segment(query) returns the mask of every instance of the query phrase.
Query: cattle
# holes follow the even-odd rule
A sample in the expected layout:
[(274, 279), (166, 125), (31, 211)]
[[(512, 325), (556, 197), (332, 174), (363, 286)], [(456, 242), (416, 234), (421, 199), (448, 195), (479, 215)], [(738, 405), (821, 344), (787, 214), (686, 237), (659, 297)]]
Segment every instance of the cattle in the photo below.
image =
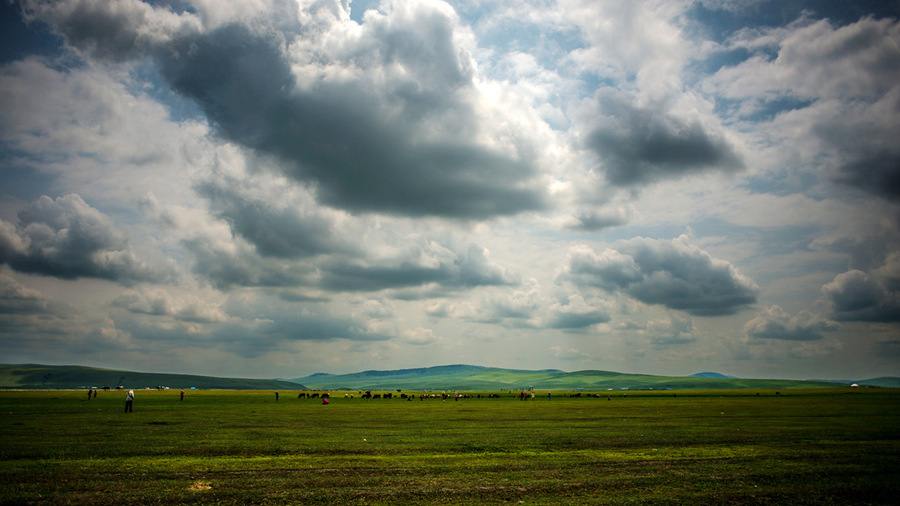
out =
[(314, 393), (309, 395), (309, 398), (319, 398), (319, 394), (318, 393)]

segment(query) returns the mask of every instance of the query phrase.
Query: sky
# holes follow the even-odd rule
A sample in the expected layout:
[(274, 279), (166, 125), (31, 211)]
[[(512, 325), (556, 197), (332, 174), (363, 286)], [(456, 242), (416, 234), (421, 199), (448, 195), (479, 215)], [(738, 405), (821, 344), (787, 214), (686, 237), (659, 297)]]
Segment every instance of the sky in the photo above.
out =
[(519, 369), (601, 370), (678, 376), (710, 371), (748, 378), (861, 379), (900, 374), (900, 1), (781, 0), (558, 0), (360, 1), (336, 0), (0, 0), (0, 361), (255, 378), (294, 378), (318, 372), (340, 373), (462, 364)]

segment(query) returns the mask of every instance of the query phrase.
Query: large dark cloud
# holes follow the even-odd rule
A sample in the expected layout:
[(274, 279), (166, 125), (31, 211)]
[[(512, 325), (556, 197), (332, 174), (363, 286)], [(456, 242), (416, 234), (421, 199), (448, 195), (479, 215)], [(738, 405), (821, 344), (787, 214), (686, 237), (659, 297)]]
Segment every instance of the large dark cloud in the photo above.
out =
[(842, 165), (836, 178), (840, 182), (854, 186), (876, 195), (895, 201), (900, 200), (900, 151), (885, 151), (872, 153), (868, 156), (857, 158)]
[(455, 15), (446, 5), (426, 3), (398, 4), (386, 14), (371, 14), (354, 36), (345, 30), (328, 31), (341, 20), (318, 5), (294, 19), (259, 19), (202, 30), (200, 20), (188, 13), (176, 13), (136, 0), (105, 1), (81, 0), (70, 2), (29, 2), (31, 16), (48, 22), (87, 58), (117, 61), (152, 56), (172, 89), (195, 102), (224, 139), (279, 160), (285, 173), (303, 183), (315, 186), (320, 202), (354, 211), (480, 219), (544, 208), (544, 194), (537, 184), (533, 149), (518, 130), (493, 131), (504, 120), (488, 121), (476, 112), (477, 90), (473, 82), (474, 68), (466, 51), (458, 45), (455, 35)]
[(138, 259), (130, 248), (124, 235), (114, 226), (109, 218), (90, 206), (79, 195), (72, 194), (54, 199), (44, 196), (23, 208), (18, 214), (18, 222), (14, 225), (0, 220), (0, 263), (6, 263), (16, 271), (68, 279), (87, 278), (98, 278), (127, 283), (138, 281), (158, 281), (164, 279), (164, 273), (157, 271)]
[(601, 117), (586, 139), (587, 145), (601, 158), (607, 181), (618, 186), (639, 185), (707, 170), (734, 171), (743, 167), (743, 163), (727, 140), (704, 127), (697, 119), (682, 119), (660, 108), (636, 105), (631, 97), (622, 94), (601, 92), (597, 94)]
[(836, 276), (833, 280), (822, 287), (822, 293), (831, 306), (833, 315), (837, 320), (850, 321), (895, 322), (900, 321), (900, 277), (887, 278), (878, 275), (877, 270), (875, 275), (856, 270), (851, 270)]
[[(239, 25), (231, 25), (209, 33), (181, 39), (173, 45), (174, 55), (162, 60), (162, 72), (175, 90), (195, 100), (224, 138), (280, 159), (288, 176), (314, 184), (323, 203), (356, 211), (377, 211), (409, 215), (432, 215), (468, 218), (482, 218), (541, 208), (540, 194), (525, 185), (535, 172), (529, 161), (492, 151), (467, 138), (464, 129), (472, 127), (473, 114), (456, 95), (468, 83), (459, 76), (440, 76), (459, 81), (456, 86), (438, 89), (443, 95), (408, 93), (405, 88), (378, 90), (365, 83), (318, 81), (308, 87), (298, 87), (281, 47)], [(385, 56), (387, 64), (416, 65), (429, 59), (419, 55), (413, 61), (403, 60), (417, 42), (395, 32), (383, 43), (400, 45)], [(444, 134), (427, 140), (421, 131), (444, 130)], [(457, 125), (437, 124), (441, 117), (464, 122)], [(440, 53), (429, 55), (438, 61), (444, 56)]]
[[(851, 103), (840, 111), (841, 117), (824, 118), (813, 128), (813, 132), (836, 156), (837, 166), (832, 178), (837, 182), (855, 187), (885, 199), (895, 201), (900, 200), (900, 151), (896, 140), (900, 135), (900, 84), (878, 101)], [(900, 51), (894, 64), (900, 67)], [(900, 43), (900, 30), (898, 30), (897, 43)]]
[(706, 252), (690, 244), (682, 237), (672, 241), (638, 238), (618, 243), (615, 249), (608, 249), (600, 253), (588, 248), (581, 248), (573, 251), (566, 266), (564, 277), (580, 288), (598, 288), (613, 292), (618, 291), (647, 304), (660, 305), (699, 316), (715, 316), (732, 314), (749, 305), (755, 303), (758, 291), (758, 286), (727, 261), (714, 258)]

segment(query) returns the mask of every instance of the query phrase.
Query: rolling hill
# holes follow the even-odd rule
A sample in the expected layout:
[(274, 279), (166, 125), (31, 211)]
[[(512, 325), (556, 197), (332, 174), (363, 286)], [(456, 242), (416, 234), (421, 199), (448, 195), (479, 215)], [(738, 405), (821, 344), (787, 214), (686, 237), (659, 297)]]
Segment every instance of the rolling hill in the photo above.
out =
[[(453, 365), (394, 370), (371, 370), (348, 374), (319, 373), (292, 379), (246, 379), (177, 374), (147, 373), (76, 366), (22, 365), (0, 365), (0, 389), (67, 389), (124, 385), (129, 388), (155, 387), (251, 390), (435, 390), (516, 390), (533, 387), (539, 390), (592, 390), (596, 391), (626, 389), (633, 390), (743, 389), (747, 388), (770, 389), (810, 388), (848, 386), (852, 381), (745, 379), (707, 372), (684, 377), (631, 374), (594, 370), (567, 372), (555, 369), (533, 370), (508, 369), (465, 365)], [(882, 377), (856, 381), (860, 386), (900, 388), (900, 377)]]
[(290, 389), (295, 390), (307, 388), (294, 382), (275, 380), (227, 378), (179, 374), (147, 373), (76, 366), (56, 366), (31, 364), (19, 365), (0, 364), (0, 388), (31, 389), (61, 389), (84, 388), (109, 386), (114, 388), (119, 385), (129, 388), (139, 388), (163, 386), (174, 388), (225, 389), (246, 390), (263, 389)]
[(518, 370), (462, 365), (452, 365), (423, 368), (379, 371), (374, 370), (338, 375), (322, 373), (287, 380), (304, 384), (308, 388), (358, 390), (514, 390), (533, 387), (537, 389), (559, 390), (658, 389), (704, 389), (775, 388), (779, 389), (798, 388), (836, 387), (834, 382), (769, 379), (741, 379), (713, 373), (703, 373), (699, 376), (678, 377), (632, 374), (592, 370), (569, 372), (557, 370)]

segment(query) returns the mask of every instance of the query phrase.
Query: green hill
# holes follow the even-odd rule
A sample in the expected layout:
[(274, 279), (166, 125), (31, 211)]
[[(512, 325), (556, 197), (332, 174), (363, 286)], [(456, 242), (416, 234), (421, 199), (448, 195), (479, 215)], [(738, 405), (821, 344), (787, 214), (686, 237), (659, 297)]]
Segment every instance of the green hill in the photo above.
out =
[(900, 388), (900, 378), (894, 377), (881, 377), (865, 380), (861, 380), (857, 382), (860, 386), (873, 387)]
[[(341, 375), (321, 373), (295, 379), (246, 379), (177, 374), (147, 373), (76, 366), (18, 365), (0, 365), (0, 388), (17, 389), (62, 389), (123, 386), (133, 388), (165, 386), (176, 389), (194, 387), (202, 389), (269, 390), (306, 390), (310, 389), (337, 390), (490, 390), (496, 391), (525, 389), (573, 391), (579, 389), (598, 391), (626, 389), (632, 390), (747, 389), (777, 389), (835, 387), (850, 384), (816, 380), (744, 379), (709, 373), (684, 377), (631, 374), (594, 370), (567, 372), (553, 369), (539, 370), (506, 369), (465, 365), (454, 365), (395, 370), (373, 370)], [(855, 382), (864, 387), (900, 387), (900, 378), (883, 377)]]
[(22, 365), (0, 364), (0, 388), (31, 389), (65, 389), (99, 387), (108, 386), (114, 388), (121, 385), (127, 388), (139, 388), (165, 386), (172, 388), (227, 389), (241, 390), (266, 389), (285, 389), (298, 390), (307, 388), (294, 382), (271, 380), (228, 378), (178, 374), (146, 373), (75, 366), (55, 366), (28, 364)]
[(627, 374), (606, 371), (590, 370), (567, 372), (556, 370), (518, 370), (462, 365), (450, 365), (425, 368), (378, 371), (373, 370), (356, 373), (338, 375), (321, 373), (289, 380), (317, 389), (382, 390), (513, 390), (528, 388), (555, 390), (609, 390), (628, 389), (632, 390), (699, 389), (739, 389), (743, 388), (774, 389), (835, 387), (835, 383), (820, 381), (765, 379), (745, 379), (719, 376), (715, 377), (682, 377)]

